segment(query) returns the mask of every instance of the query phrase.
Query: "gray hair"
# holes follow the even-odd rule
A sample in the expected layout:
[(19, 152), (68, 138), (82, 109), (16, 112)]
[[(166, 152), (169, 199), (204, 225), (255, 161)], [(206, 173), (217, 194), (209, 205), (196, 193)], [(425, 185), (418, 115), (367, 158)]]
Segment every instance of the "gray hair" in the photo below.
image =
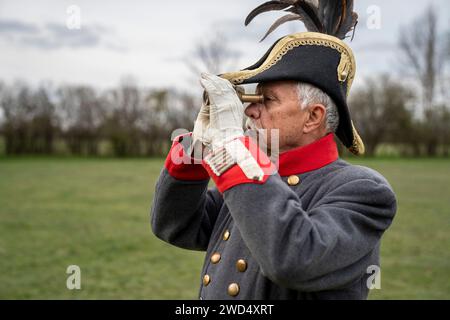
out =
[(305, 83), (299, 82), (297, 86), (298, 95), (299, 101), (301, 104), (301, 108), (304, 109), (313, 104), (322, 104), (326, 109), (326, 127), (327, 131), (335, 133), (338, 127), (339, 123), (339, 116), (338, 111), (336, 105), (332, 99), (324, 92), (320, 89), (312, 85)]

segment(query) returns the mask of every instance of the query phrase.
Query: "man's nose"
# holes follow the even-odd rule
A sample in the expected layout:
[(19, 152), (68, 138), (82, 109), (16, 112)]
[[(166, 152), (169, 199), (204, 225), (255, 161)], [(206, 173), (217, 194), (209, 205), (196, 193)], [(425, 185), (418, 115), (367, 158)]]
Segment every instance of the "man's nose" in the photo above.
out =
[(255, 103), (251, 103), (245, 110), (245, 114), (250, 118), (254, 119), (258, 119), (260, 116), (260, 104)]

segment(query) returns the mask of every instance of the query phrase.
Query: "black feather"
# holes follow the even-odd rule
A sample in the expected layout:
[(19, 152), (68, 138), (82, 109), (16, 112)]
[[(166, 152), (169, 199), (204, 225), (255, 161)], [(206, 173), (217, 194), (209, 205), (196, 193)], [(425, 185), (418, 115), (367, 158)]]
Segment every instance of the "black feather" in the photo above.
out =
[(297, 14), (289, 14), (282, 17), (275, 21), (275, 22), (269, 29), (264, 36), (260, 41), (261, 42), (271, 33), (280, 26), (285, 23), (290, 21), (299, 20), (299, 18)]
[(296, 5), (286, 10), (298, 15), (300, 20), (304, 23), (307, 30), (313, 32), (323, 32), (323, 27), (322, 22), (318, 19), (317, 10), (315, 7), (306, 1), (299, 1)]
[(334, 1), (328, 0), (326, 5), (323, 7), (324, 11), (323, 15), (324, 17), (324, 32), (327, 34), (333, 35), (338, 27), (339, 21), (341, 17), (342, 11), (341, 1)]
[(348, 33), (355, 29), (358, 21), (358, 15), (353, 10), (354, 0), (316, 0), (315, 2), (311, 0), (281, 0), (277, 1), (269, 1), (255, 8), (247, 17), (245, 23), (247, 25), (258, 15), (264, 12), (276, 10), (281, 10), (293, 13), (277, 20), (270, 28), (264, 37), (261, 41), (265, 39), (268, 35), (281, 25), (288, 21), (299, 20), (303, 22), (307, 30), (311, 32), (319, 32), (334, 36), (341, 39), (346, 38)]
[(278, 1), (269, 1), (267, 2), (262, 4), (250, 12), (245, 21), (245, 25), (247, 26), (256, 16), (262, 13), (270, 11), (282, 10), (290, 6), (291, 4)]

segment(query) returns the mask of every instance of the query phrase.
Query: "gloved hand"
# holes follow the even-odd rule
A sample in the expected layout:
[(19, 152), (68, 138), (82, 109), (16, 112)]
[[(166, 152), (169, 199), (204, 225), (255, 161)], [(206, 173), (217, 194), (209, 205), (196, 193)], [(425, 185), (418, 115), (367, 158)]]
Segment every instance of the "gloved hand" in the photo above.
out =
[(205, 161), (209, 166), (215, 175), (219, 176), (236, 163), (240, 167), (247, 178), (249, 179), (262, 181), (265, 174), (257, 162), (241, 140), (235, 138), (244, 137), (243, 123), (244, 113), (244, 108), (242, 103), (238, 97), (235, 90), (229, 81), (213, 75), (204, 73), (200, 82), (208, 95), (210, 103), (210, 127), (208, 131), (211, 137), (212, 153), (205, 158)]
[(212, 149), (214, 151), (223, 146), (227, 142), (244, 135), (243, 127), (244, 107), (231, 83), (227, 80), (211, 74), (203, 73), (200, 82), (208, 95), (210, 103), (209, 104), (209, 135), (211, 139)]

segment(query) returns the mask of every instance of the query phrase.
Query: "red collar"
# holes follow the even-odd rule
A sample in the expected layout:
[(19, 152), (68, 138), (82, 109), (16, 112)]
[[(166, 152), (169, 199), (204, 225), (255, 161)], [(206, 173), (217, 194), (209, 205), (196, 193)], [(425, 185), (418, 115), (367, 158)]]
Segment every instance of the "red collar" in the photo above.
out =
[(290, 150), (279, 155), (279, 169), (278, 169), (280, 176), (286, 176), (304, 173), (319, 169), (337, 160), (338, 158), (338, 152), (335, 140), (334, 139), (334, 135), (331, 133), (326, 136), (308, 145)]

